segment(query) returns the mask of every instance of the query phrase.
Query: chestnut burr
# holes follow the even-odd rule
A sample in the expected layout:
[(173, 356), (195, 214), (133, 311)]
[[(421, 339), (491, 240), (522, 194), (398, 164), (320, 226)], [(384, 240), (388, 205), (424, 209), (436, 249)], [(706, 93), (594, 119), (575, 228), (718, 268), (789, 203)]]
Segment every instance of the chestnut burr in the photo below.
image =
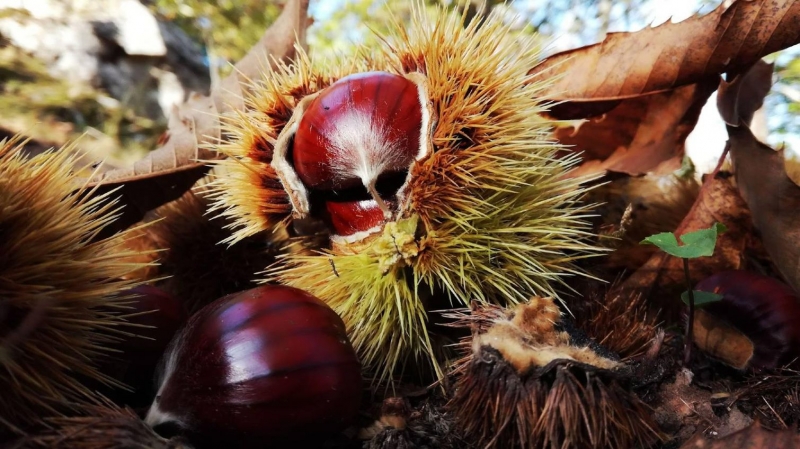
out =
[(532, 296), (557, 296), (572, 275), (585, 273), (578, 260), (605, 253), (587, 220), (595, 206), (582, 197), (591, 186), (585, 179), (566, 175), (582, 160), (553, 139), (553, 123), (545, 114), (550, 103), (542, 98), (548, 81), (531, 82), (530, 69), (541, 61), (540, 46), (531, 35), (521, 40), (500, 13), (477, 17), (472, 21), (446, 9), (415, 8), (407, 23), (394, 22), (381, 48), (321, 64), (298, 49), (296, 61), (279, 70), (269, 71), (246, 98), (246, 112), (228, 121), (229, 136), (216, 149), (227, 157), (216, 162), (221, 173), (213, 185), (211, 210), (231, 220), (232, 235), (224, 241), (233, 243), (262, 232), (313, 229), (313, 233), (298, 232), (290, 250), (264, 269), (262, 281), (302, 288), (324, 301), (343, 318), (362, 364), (377, 383), (395, 383), (400, 372), (445, 380), (447, 360), (430, 317), (437, 296), (447, 297), (447, 308), (479, 303), (508, 305), (526, 302)]

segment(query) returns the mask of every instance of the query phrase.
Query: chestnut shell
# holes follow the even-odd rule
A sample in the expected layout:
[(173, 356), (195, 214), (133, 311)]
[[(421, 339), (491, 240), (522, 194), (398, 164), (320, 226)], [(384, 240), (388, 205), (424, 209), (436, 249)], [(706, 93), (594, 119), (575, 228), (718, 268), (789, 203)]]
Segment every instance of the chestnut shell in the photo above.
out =
[(347, 338), (344, 324), (337, 314), (317, 298), (301, 290), (289, 287), (268, 285), (224, 297), (205, 307), (191, 318), (168, 352), (157, 398), (148, 414), (147, 422), (152, 425), (170, 424), (179, 428), (199, 447), (263, 447), (267, 444), (307, 441), (342, 429), (353, 420), (359, 408), (361, 396), (361, 367)]
[(694, 289), (698, 290), (712, 292), (724, 295), (721, 301), (706, 305), (702, 310), (736, 328), (753, 342), (753, 355), (747, 363), (747, 367), (774, 368), (790, 362), (800, 355), (800, 298), (789, 286), (774, 278), (751, 272), (739, 270), (731, 270), (717, 273), (699, 282)]

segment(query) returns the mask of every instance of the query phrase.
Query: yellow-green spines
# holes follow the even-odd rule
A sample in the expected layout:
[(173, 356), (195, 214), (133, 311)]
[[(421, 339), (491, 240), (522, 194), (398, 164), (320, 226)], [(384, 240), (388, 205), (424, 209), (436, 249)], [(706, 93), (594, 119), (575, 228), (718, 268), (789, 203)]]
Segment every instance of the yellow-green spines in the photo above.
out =
[[(288, 121), (289, 107), (303, 98), (296, 92), (313, 93), (351, 72), (378, 70), (398, 74), (423, 73), (437, 123), (432, 136), (433, 152), (413, 164), (401, 221), (386, 224), (382, 232), (351, 244), (336, 242), (312, 255), (289, 254), (267, 270), (267, 279), (302, 288), (328, 302), (343, 318), (364, 364), (385, 379), (389, 377), (398, 363), (427, 354), (438, 369), (428, 337), (427, 313), (431, 295), (443, 295), (450, 304), (462, 306), (472, 300), (502, 304), (522, 302), (532, 295), (555, 296), (554, 285), (564, 282), (564, 277), (580, 273), (572, 263), (577, 259), (597, 254), (585, 218), (592, 210), (581, 201), (584, 191), (580, 180), (563, 176), (579, 159), (559, 156), (560, 146), (552, 140), (549, 123), (538, 114), (546, 108), (536, 99), (543, 86), (532, 82), (526, 72), (538, 62), (538, 45), (534, 37), (514, 35), (497, 14), (465, 25), (462, 17), (439, 10), (432, 18), (418, 7), (407, 31), (399, 23), (383, 48), (372, 51), (369, 58), (358, 54), (345, 64), (326, 63), (317, 65), (302, 54), (295, 65), (267, 75), (249, 103), (255, 109), (247, 119), (267, 123), (278, 108)], [(388, 228), (412, 219), (414, 231), (406, 231), (414, 243), (396, 250), (396, 258), (386, 254), (382, 245), (393, 232)], [(217, 208), (234, 217), (241, 201), (225, 188), (241, 186), (238, 178), (218, 180)], [(247, 139), (239, 139), (221, 149), (234, 159), (224, 163), (226, 167), (241, 172), (248, 170)], [(267, 216), (238, 215), (236, 239), (272, 225)], [(251, 126), (233, 121), (230, 125), (241, 130)], [(270, 129), (270, 136), (279, 135), (280, 129)]]
[(71, 171), (74, 160), (72, 147), (42, 154), (28, 159), (22, 154), (22, 143), (13, 140), (0, 143), (0, 392), (0, 427), (33, 422), (44, 413), (51, 414), (95, 399), (94, 390), (81, 384), (86, 380), (114, 383), (96, 369), (95, 360), (104, 353), (115, 332), (124, 331), (125, 303), (131, 299), (118, 294), (133, 286), (134, 282), (123, 279), (142, 265), (130, 262), (132, 253), (125, 249), (126, 232), (111, 238), (93, 241), (100, 229), (113, 219), (113, 204), (106, 196), (88, 196)]
[[(425, 243), (413, 240), (418, 220), (414, 217), (395, 223), (388, 223), (381, 235), (359, 251), (345, 254), (330, 250), (323, 250), (314, 255), (287, 254), (267, 271), (268, 276), (289, 285), (305, 289), (327, 302), (342, 318), (348, 327), (351, 342), (358, 351), (362, 364), (368, 362), (380, 379), (389, 379), (395, 366), (411, 357), (419, 358), (433, 352), (426, 327), (426, 310), (419, 296), (430, 295), (430, 288), (421, 285), (413, 270), (408, 269)], [(400, 243), (395, 252), (392, 251), (396, 242)], [(419, 288), (428, 289), (420, 293)]]

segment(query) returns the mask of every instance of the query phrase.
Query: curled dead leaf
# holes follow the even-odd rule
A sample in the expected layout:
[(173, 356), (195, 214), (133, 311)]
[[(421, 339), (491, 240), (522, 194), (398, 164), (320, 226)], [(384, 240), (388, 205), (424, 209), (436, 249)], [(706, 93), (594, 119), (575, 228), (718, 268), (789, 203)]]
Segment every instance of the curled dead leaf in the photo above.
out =
[(694, 128), (702, 108), (711, 94), (716, 90), (719, 78), (715, 76), (703, 80), (696, 84), (653, 94), (639, 96), (622, 101), (613, 109), (602, 116), (589, 119), (578, 128), (570, 127), (556, 129), (556, 137), (561, 143), (572, 146), (572, 151), (581, 151), (585, 162), (571, 172), (571, 177), (612, 171), (635, 175), (651, 172), (670, 171), (680, 166), (680, 161), (684, 153), (685, 139)]
[(729, 122), (740, 126), (728, 125), (729, 147), (739, 191), (752, 212), (754, 226), (759, 231), (764, 247), (778, 270), (795, 291), (800, 291), (800, 195), (800, 187), (787, 175), (783, 150), (777, 151), (759, 141), (747, 127), (755, 112), (760, 107), (771, 85), (772, 65), (760, 62), (720, 90), (718, 105), (721, 115)]
[(776, 151), (758, 141), (747, 127), (728, 127), (730, 151), (734, 166), (739, 191), (752, 212), (754, 225), (760, 234), (764, 247), (778, 270), (784, 278), (796, 291), (800, 291), (800, 216), (800, 187), (791, 180), (787, 174), (782, 150)]

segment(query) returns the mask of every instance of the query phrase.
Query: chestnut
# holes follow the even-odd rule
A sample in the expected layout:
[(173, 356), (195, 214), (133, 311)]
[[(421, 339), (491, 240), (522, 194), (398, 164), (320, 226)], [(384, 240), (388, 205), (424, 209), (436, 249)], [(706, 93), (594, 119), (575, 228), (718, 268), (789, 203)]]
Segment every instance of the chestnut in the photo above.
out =
[(261, 447), (312, 441), (342, 429), (351, 423), (359, 408), (361, 396), (361, 366), (347, 337), (344, 324), (337, 314), (317, 298), (299, 289), (283, 286), (266, 285), (220, 298), (192, 316), (186, 326), (174, 339), (163, 361), (163, 370), (158, 383), (158, 394), (147, 415), (146, 422), (153, 427), (175, 429), (186, 436), (198, 447)]
[[(286, 148), (277, 144), (273, 165), (289, 191), (310, 191), (320, 205), (330, 216), (332, 230), (339, 235), (345, 236), (377, 228), (397, 213), (397, 196), (407, 182), (410, 168), (414, 161), (429, 152), (430, 112), (427, 108), (427, 97), (419, 80), (386, 72), (374, 71), (346, 76), (306, 100), (295, 126), (288, 126), (294, 133)], [(311, 205), (295, 204), (295, 209), (302, 214), (310, 211)], [(295, 196), (293, 203), (301, 201)]]
[(109, 345), (117, 351), (100, 365), (101, 371), (122, 382), (132, 390), (127, 392), (116, 389), (108, 391), (101, 387), (105, 395), (116, 401), (133, 406), (147, 406), (154, 396), (153, 382), (158, 364), (171, 341), (188, 317), (181, 301), (176, 297), (155, 286), (147, 285), (140, 285), (121, 293), (120, 297), (131, 297), (127, 306), (131, 310), (126, 315), (126, 321), (138, 326)]
[(384, 224), (384, 217), (383, 212), (375, 201), (371, 200), (357, 200), (346, 202), (336, 202), (330, 201), (326, 203), (327, 212), (330, 216), (330, 220), (333, 231), (338, 235), (345, 236), (352, 235), (360, 231), (364, 231)]
[(188, 315), (179, 299), (160, 288), (150, 285), (140, 285), (127, 291), (125, 295), (132, 294), (131, 305), (134, 313), (126, 320), (141, 327), (134, 332), (137, 336), (144, 338), (128, 338), (123, 340), (119, 346), (129, 358), (149, 364), (156, 365), (172, 339), (185, 321)]
[(800, 326), (796, 325), (800, 317), (800, 299), (790, 287), (776, 279), (752, 272), (737, 270), (730, 270), (717, 273), (699, 282), (694, 289), (724, 295), (720, 301), (708, 304), (695, 312), (694, 341), (703, 351), (729, 365), (739, 369), (756, 368), (775, 368), (791, 362), (800, 355)]

